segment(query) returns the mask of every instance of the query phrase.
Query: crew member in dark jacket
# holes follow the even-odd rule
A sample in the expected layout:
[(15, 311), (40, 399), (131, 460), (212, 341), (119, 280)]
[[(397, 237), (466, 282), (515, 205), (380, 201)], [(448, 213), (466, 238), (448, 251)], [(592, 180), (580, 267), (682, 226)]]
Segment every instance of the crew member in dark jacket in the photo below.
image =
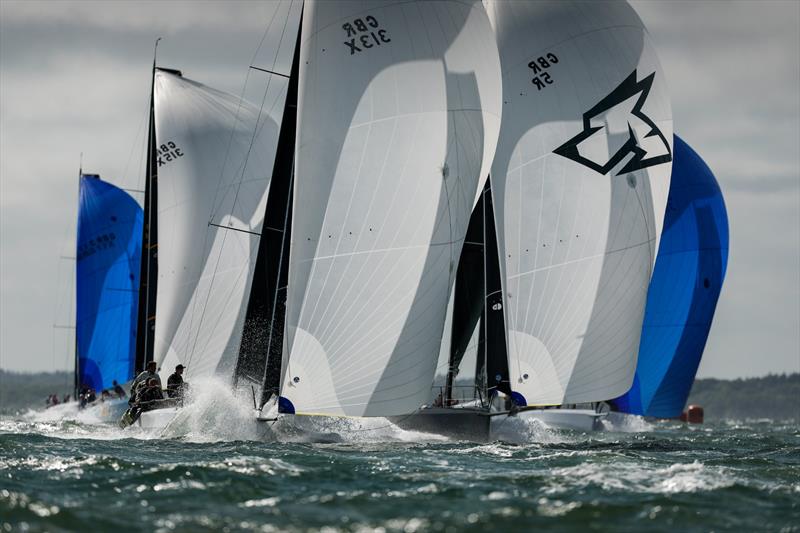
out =
[(129, 404), (134, 404), (137, 400), (137, 395), (140, 388), (145, 388), (149, 379), (154, 378), (157, 380), (159, 388), (161, 387), (161, 381), (157, 371), (157, 365), (155, 361), (151, 361), (147, 363), (146, 369), (139, 374), (134, 380), (131, 386)]
[(155, 378), (150, 378), (144, 388), (140, 387), (140, 391), (138, 395), (137, 402), (142, 408), (142, 410), (150, 410), (154, 408), (159, 404), (155, 403), (150, 403), (159, 400), (163, 400), (164, 398), (160, 385)]
[(188, 384), (184, 383), (182, 376), (183, 371), (185, 367), (181, 364), (177, 365), (173, 374), (169, 376), (167, 383), (167, 395), (171, 398), (183, 398), (185, 392), (188, 387)]

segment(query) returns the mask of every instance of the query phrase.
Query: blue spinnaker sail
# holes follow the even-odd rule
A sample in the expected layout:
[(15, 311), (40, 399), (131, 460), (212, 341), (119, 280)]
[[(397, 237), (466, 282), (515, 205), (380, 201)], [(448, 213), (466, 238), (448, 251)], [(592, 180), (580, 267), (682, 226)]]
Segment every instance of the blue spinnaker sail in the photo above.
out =
[(76, 266), (76, 326), (79, 385), (92, 387), (97, 391), (111, 387), (114, 380), (123, 383), (133, 378), (143, 215), (142, 209), (129, 194), (94, 175), (82, 175), (80, 179)]
[(639, 415), (668, 418), (680, 415), (686, 403), (707, 339), (726, 270), (729, 242), (727, 213), (720, 188), (710, 169), (695, 151), (675, 135), (672, 177), (660, 246), (649, 288), (635, 377), (630, 391), (613, 402), (619, 411)]

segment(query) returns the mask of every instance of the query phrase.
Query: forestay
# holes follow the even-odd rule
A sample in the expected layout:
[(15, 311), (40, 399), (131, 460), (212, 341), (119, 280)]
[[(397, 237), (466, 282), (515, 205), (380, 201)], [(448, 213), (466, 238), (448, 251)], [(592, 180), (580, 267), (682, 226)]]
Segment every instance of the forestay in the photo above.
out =
[(111, 387), (114, 381), (124, 383), (133, 377), (137, 321), (137, 313), (143, 213), (138, 203), (126, 192), (94, 175), (82, 175), (80, 179), (76, 260), (76, 346), (78, 354), (79, 386), (86, 385), (98, 391)]
[(159, 276), (157, 297), (155, 360), (170, 370), (178, 363), (186, 365), (189, 378), (230, 371), (237, 355), (265, 209), (283, 99), (278, 98), (260, 109), (240, 99), (169, 72), (158, 70), (155, 75), (155, 112), (158, 167), (158, 248)]
[(660, 247), (649, 289), (635, 378), (631, 390), (614, 402), (619, 410), (627, 413), (666, 418), (679, 416), (686, 404), (707, 339), (726, 270), (729, 240), (727, 214), (722, 193), (712, 172), (696, 152), (675, 135), (671, 184)]
[(455, 270), (472, 208), (493, 155), (499, 125), (500, 97), (498, 58), (492, 30), (480, 2), (447, 1), (323, 2), (305, 3), (301, 41), (298, 134), (287, 312), (287, 334), (281, 394), (283, 411), (358, 416), (379, 416), (411, 413), (428, 400)]
[(672, 144), (671, 108), (662, 70), (643, 24), (631, 7), (621, 2), (530, 2), (502, 1), (487, 3), (501, 57), (504, 102), (501, 133), (491, 174), (503, 278), (508, 340), (510, 381), (518, 403), (532, 405), (565, 404), (610, 399), (628, 390), (633, 377), (648, 283), (656, 254), (669, 184)]

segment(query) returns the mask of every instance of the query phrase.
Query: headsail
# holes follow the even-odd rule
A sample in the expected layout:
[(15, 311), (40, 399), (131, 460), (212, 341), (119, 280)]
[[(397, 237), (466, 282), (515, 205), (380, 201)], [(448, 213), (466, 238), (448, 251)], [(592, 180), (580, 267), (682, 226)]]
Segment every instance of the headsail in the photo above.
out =
[(654, 272), (649, 289), (635, 378), (631, 390), (613, 402), (617, 409), (627, 413), (665, 418), (679, 416), (685, 406), (707, 339), (726, 270), (729, 243), (727, 213), (722, 193), (712, 172), (696, 152), (675, 135), (672, 176), (663, 232)]
[(94, 175), (81, 175), (79, 189), (78, 229), (76, 264), (76, 341), (78, 360), (78, 384), (89, 386), (98, 391), (111, 387), (114, 380), (124, 383), (133, 377), (134, 369), (142, 227), (142, 208), (129, 194)]
[(487, 8), (496, 33), (501, 61), (504, 102), (501, 132), (491, 174), (501, 262), (508, 337), (508, 358), (511, 386), (519, 403), (537, 405), (577, 403), (610, 399), (629, 389), (633, 375), (648, 284), (656, 254), (669, 184), (672, 143), (671, 109), (662, 70), (643, 24), (631, 7), (622, 2), (523, 1), (487, 1)]
[(397, 415), (412, 412), (428, 400), (455, 270), (472, 208), (493, 155), (499, 123), (500, 95), (497, 48), (484, 10), (479, 2), (447, 1), (395, 1), (306, 2), (302, 27), (298, 127), (286, 339), (281, 392), (283, 411), (363, 416)]
[(155, 360), (168, 368), (180, 363), (188, 366), (187, 375), (191, 377), (209, 375), (222, 370), (231, 371), (238, 351), (264, 214), (278, 133), (276, 122), (283, 110), (282, 104), (269, 101), (261, 110), (237, 97), (210, 88), (171, 71), (157, 70), (155, 76), (155, 115), (158, 176), (158, 279), (155, 338)]

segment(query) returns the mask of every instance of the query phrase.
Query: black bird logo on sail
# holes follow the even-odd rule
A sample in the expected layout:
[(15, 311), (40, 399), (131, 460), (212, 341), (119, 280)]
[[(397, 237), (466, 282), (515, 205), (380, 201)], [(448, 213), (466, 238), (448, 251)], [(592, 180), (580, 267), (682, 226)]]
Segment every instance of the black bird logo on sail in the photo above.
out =
[[(656, 125), (642, 110), (653, 84), (655, 72), (638, 82), (635, 69), (621, 84), (594, 106), (583, 114), (583, 130), (552, 152), (586, 166), (605, 176), (610, 171), (630, 154), (630, 158), (617, 175), (632, 172), (663, 163), (672, 161), (671, 150), (666, 138)], [(601, 120), (623, 104), (638, 96), (630, 111), (626, 111), (627, 129), (627, 138), (609, 159), (607, 150), (602, 157), (598, 154), (593, 157), (587, 153), (587, 149), (581, 149), (599, 132), (607, 127), (605, 123), (593, 126), (591, 122)], [(643, 125), (639, 130), (649, 129), (642, 140), (655, 138), (660, 140), (657, 144), (657, 149), (652, 148), (653, 142), (649, 143), (650, 149), (645, 149), (635, 134), (633, 124), (637, 126)]]

